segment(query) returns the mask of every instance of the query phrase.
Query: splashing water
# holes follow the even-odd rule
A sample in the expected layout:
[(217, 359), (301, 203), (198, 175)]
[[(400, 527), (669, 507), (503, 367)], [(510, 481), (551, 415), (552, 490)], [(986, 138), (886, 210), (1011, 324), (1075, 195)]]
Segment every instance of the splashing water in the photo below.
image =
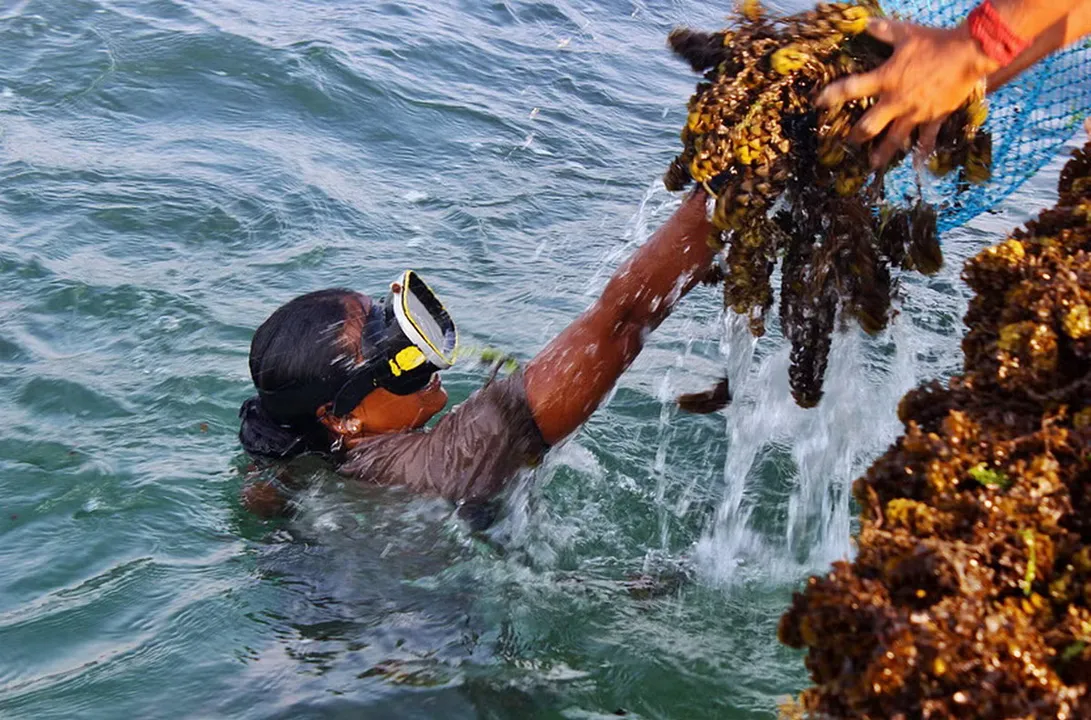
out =
[[(906, 278), (898, 315), (883, 334), (871, 339), (853, 326), (835, 334), (821, 403), (814, 409), (801, 409), (792, 398), (788, 384), (789, 346), (780, 333), (776, 305), (771, 310), (766, 337), (753, 338), (744, 317), (729, 312), (710, 322), (709, 309), (718, 305), (718, 290), (707, 304), (695, 293), (680, 304), (671, 321), (682, 326), (666, 333), (681, 340), (667, 358), (659, 332), (650, 337), (648, 346), (630, 375), (642, 376), (641, 367), (652, 362), (660, 367), (650, 388), (661, 405), (646, 472), (654, 482), (655, 504), (659, 517), (659, 548), (648, 553), (650, 559), (673, 554), (677, 562), (692, 564), (706, 581), (717, 586), (753, 581), (767, 588), (791, 583), (851, 553), (851, 484), (900, 431), (895, 409), (901, 396), (924, 379), (943, 376), (961, 365), (959, 321), (966, 305), (959, 274), (963, 260), (985, 242), (989, 234), (976, 227), (951, 232), (945, 240), (946, 265), (932, 278)], [(722, 466), (722, 495), (693, 546), (682, 550), (671, 541), (690, 517), (703, 486), (716, 485), (698, 473), (671, 467), (677, 448), (699, 441), (686, 428), (674, 401), (679, 391), (691, 391), (726, 373), (735, 400), (723, 413), (723, 430), (710, 440), (705, 463), (715, 463), (717, 445), (727, 446)], [(623, 242), (603, 252), (585, 294), (590, 301), (620, 262), (650, 236), (679, 202), (653, 182), (628, 223)], [(528, 505), (538, 486), (533, 483), (514, 498), (512, 516), (503, 534), (507, 543), (532, 544), (525, 532), (540, 533), (546, 525), (545, 517), (527, 522)], [(546, 475), (559, 465), (602, 476), (603, 468), (587, 469), (587, 449), (570, 442), (547, 464)], [(709, 347), (707, 340), (719, 333), (720, 342)], [(995, 218), (988, 230), (995, 233)]]
[(813, 410), (800, 409), (791, 397), (787, 379), (789, 349), (773, 319), (769, 335), (755, 341), (744, 318), (727, 313), (720, 347), (736, 399), (726, 412), (727, 457), (724, 466), (725, 496), (695, 550), (697, 565), (710, 582), (723, 585), (760, 578), (765, 582), (792, 582), (851, 554), (851, 484), (903, 429), (894, 412), (903, 394), (925, 380), (945, 377), (961, 366), (961, 320), (968, 300), (959, 275), (965, 259), (1025, 220), (1033, 209), (1047, 204), (1063, 153), (1034, 182), (991, 215), (944, 235), (945, 266), (935, 277), (903, 279), (899, 312), (887, 331), (872, 339), (854, 327), (835, 335), (821, 403)]
[[(849, 481), (890, 435), (897, 393), (920, 377), (940, 377), (958, 363), (959, 259), (1014, 224), (1005, 217), (984, 218), (996, 232), (949, 235), (947, 274), (907, 288), (899, 322), (879, 341), (849, 335), (838, 342), (825, 406), (806, 414), (790, 405), (777, 329), (760, 341), (730, 331), (721, 354), (718, 292), (698, 288), (657, 332), (607, 404), (520, 490), (497, 547), (468, 536), (444, 506), (388, 488), (362, 487), (307, 462), (298, 472), (315, 476), (291, 520), (261, 521), (238, 503), (248, 461), (239, 454), (237, 410), (251, 391), (245, 356), (254, 328), (286, 298), (322, 287), (347, 286), (371, 292), (408, 266), (420, 270), (448, 302), (470, 340), (529, 358), (587, 305), (595, 289), (678, 203), (654, 179), (670, 160), (693, 81), (662, 42), (674, 25), (715, 26), (725, 9), (693, 0), (643, 2), (376, 3), (231, 0), (26, 1), (0, 11), (0, 140), (4, 150), (0, 261), (5, 319), (0, 325), (0, 487), (5, 497), (0, 550), (0, 716), (160, 717), (180, 706), (199, 717), (435, 717), (604, 717), (769, 718), (778, 699), (807, 683), (798, 654), (775, 643), (776, 624), (794, 584), (826, 557), (848, 552)], [(678, 413), (673, 396), (706, 388), (727, 366), (739, 400), (719, 416)], [(631, 584), (695, 557), (705, 573), (696, 583)], [(447, 373), (454, 403), (481, 385), (485, 373), (466, 364)]]
[[(915, 351), (899, 324), (892, 329), (886, 343), (869, 343), (853, 331), (838, 335), (833, 344), (824, 400), (815, 410), (801, 409), (792, 399), (787, 380), (789, 348), (781, 338), (756, 341), (750, 337), (745, 318), (726, 317), (724, 346), (737, 390), (735, 406), (726, 414), (726, 435), (729, 445), (724, 471), (726, 494), (696, 552), (699, 568), (716, 583), (727, 583), (759, 574), (767, 579), (790, 581), (806, 571), (849, 554), (850, 517), (849, 500), (851, 482), (898, 430), (892, 407), (914, 381), (909, 356)], [(869, 359), (869, 351), (889, 353), (891, 366), (883, 372)]]

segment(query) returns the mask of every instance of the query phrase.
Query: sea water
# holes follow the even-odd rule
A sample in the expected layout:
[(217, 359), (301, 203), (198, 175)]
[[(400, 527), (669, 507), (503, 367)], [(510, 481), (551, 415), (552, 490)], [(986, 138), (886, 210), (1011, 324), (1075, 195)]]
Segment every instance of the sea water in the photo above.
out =
[[(694, 0), (411, 0), (361, 3), (339, 0), (12, 0), (0, 8), (0, 717), (765, 718), (807, 682), (801, 656), (775, 642), (776, 621), (805, 576), (852, 552), (850, 482), (898, 434), (894, 405), (907, 387), (956, 370), (965, 290), (958, 278), (961, 260), (1049, 201), (1049, 172), (995, 216), (943, 239), (948, 263), (935, 279), (906, 281), (898, 319), (876, 340), (851, 329), (836, 339), (824, 403), (810, 412), (793, 406), (786, 384), (786, 351), (775, 327), (760, 341), (719, 313), (718, 290), (697, 289), (661, 328), (593, 420), (514, 490), (501, 521), (488, 536), (472, 536), (443, 503), (342, 480), (320, 463), (298, 462), (291, 471), (309, 481), (292, 518), (266, 522), (245, 512), (237, 498), (249, 465), (236, 440), (238, 406), (251, 393), (246, 360), (252, 330), (278, 305), (305, 291), (338, 285), (377, 293), (406, 266), (420, 271), (447, 300), (468, 344), (495, 346), (526, 360), (591, 302), (609, 274), (679, 203), (657, 180), (674, 153), (694, 77), (665, 47), (665, 34), (676, 24), (715, 27), (727, 8)], [(726, 372), (735, 387), (736, 404), (711, 417), (679, 414), (672, 397), (704, 388)], [(446, 374), (453, 403), (465, 399), (487, 374), (469, 363)]]

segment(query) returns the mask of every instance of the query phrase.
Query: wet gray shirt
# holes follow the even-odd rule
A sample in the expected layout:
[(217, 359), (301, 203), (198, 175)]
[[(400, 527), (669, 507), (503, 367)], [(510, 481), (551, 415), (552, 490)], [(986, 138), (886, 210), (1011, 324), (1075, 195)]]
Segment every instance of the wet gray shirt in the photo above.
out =
[(537, 463), (548, 448), (533, 418), (526, 396), (522, 371), (505, 378), (491, 381), (449, 412), (432, 429), (377, 436), (366, 440), (351, 451), (341, 471), (365, 481), (386, 485), (403, 485), (421, 492), (439, 495), (456, 502), (476, 503), (489, 500), (502, 490), (510, 479), (523, 467)]

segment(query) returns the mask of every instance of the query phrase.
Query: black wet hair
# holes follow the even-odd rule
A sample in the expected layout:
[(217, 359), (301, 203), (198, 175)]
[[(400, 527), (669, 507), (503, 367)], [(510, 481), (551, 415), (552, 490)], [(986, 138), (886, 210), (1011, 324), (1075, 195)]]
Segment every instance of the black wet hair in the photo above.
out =
[(331, 451), (328, 430), (317, 420), (316, 411), (331, 400), (349, 376), (354, 360), (340, 341), (351, 304), (361, 300), (361, 295), (350, 290), (335, 288), (310, 293), (295, 298), (276, 310), (256, 331), (251, 344), (249, 362), (251, 376), (258, 394), (245, 401), (240, 409), (241, 424), (239, 438), (245, 450), (253, 455), (286, 458), (310, 451), (327, 452)]

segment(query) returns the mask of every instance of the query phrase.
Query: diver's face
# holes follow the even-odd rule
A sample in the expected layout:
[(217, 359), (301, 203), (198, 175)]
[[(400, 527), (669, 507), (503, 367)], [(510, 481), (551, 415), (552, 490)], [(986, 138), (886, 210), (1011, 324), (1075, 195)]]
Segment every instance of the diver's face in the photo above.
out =
[(367, 395), (351, 412), (339, 417), (327, 414), (325, 407), (319, 411), (319, 420), (339, 442), (342, 447), (349, 449), (365, 438), (377, 435), (401, 432), (420, 428), (445, 406), (448, 397), (437, 373), (426, 388), (409, 395), (397, 395), (381, 388), (377, 388)]
[[(425, 388), (408, 395), (398, 395), (382, 388), (376, 388), (366, 395), (351, 412), (341, 417), (334, 417), (321, 412), (320, 419), (333, 434), (347, 440), (420, 428), (437, 413), (445, 407), (448, 397), (437, 372)], [(366, 296), (358, 294), (356, 301), (346, 304), (347, 317), (341, 340), (347, 349), (358, 350), (365, 316), (371, 305), (371, 300)]]
[(361, 432), (368, 435), (398, 432), (420, 428), (445, 407), (448, 397), (437, 373), (426, 387), (410, 395), (397, 395), (382, 388), (377, 388), (368, 394), (350, 414), (351, 418), (358, 421)]

